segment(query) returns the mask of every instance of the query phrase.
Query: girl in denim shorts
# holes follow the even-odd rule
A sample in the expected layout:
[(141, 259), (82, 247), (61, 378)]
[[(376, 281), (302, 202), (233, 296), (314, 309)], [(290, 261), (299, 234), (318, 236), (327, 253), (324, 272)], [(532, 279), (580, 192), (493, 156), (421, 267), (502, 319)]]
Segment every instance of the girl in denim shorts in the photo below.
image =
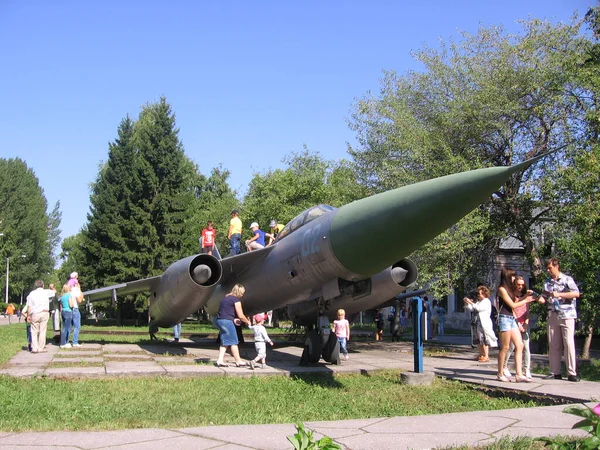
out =
[(516, 278), (516, 273), (514, 269), (508, 268), (503, 268), (501, 272), (500, 286), (498, 290), (497, 297), (499, 304), (499, 321), (498, 325), (500, 345), (500, 350), (498, 356), (498, 367), (497, 378), (499, 381), (508, 382), (509, 380), (503, 373), (504, 363), (510, 344), (514, 344), (515, 350), (515, 369), (516, 373), (515, 378), (515, 382), (527, 382), (532, 381), (522, 374), (523, 342), (520, 331), (517, 324), (513, 309), (536, 300), (532, 295), (532, 291), (527, 291), (523, 296), (519, 297), (515, 282)]

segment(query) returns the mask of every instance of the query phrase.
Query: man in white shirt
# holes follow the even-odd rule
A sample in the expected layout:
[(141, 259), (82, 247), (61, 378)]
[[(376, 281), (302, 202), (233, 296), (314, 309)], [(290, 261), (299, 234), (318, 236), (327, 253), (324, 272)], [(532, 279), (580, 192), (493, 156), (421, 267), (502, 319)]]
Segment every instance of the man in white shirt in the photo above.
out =
[(576, 300), (580, 295), (579, 290), (573, 278), (561, 272), (558, 259), (553, 258), (546, 261), (546, 269), (550, 277), (545, 281), (544, 290), (550, 298), (546, 299), (548, 314), (548, 320), (549, 361), (551, 373), (550, 377), (561, 380), (561, 350), (564, 350), (564, 357), (567, 368), (567, 380), (573, 382), (579, 382), (579, 377), (576, 370), (575, 329), (575, 321), (577, 317)]
[(31, 333), (32, 337), (31, 344), (31, 352), (36, 353), (45, 352), (47, 324), (49, 317), (49, 311), (50, 299), (56, 295), (56, 291), (51, 283), (50, 289), (44, 289), (44, 282), (41, 280), (36, 280), (34, 284), (35, 288), (27, 297), (27, 306), (29, 315), (31, 319)]

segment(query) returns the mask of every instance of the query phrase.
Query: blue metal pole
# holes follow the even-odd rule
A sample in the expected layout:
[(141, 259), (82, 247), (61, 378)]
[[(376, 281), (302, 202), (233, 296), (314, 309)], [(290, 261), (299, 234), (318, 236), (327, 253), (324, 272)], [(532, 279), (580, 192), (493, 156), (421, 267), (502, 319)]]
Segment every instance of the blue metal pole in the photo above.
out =
[(414, 351), (414, 373), (423, 373), (423, 337), (421, 327), (421, 317), (423, 313), (423, 307), (422, 302), (419, 297), (412, 299), (413, 304), (412, 308), (413, 316), (413, 329)]

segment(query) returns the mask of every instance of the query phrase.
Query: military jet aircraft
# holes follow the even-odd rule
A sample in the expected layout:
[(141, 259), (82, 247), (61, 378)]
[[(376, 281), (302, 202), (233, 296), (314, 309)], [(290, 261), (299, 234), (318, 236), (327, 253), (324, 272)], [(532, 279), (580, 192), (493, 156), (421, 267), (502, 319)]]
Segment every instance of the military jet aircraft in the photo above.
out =
[(310, 329), (306, 339), (303, 363), (316, 363), (322, 358), (333, 363), (339, 363), (339, 347), (333, 333), (329, 333), (331, 320), (342, 307), (350, 318), (362, 310), (374, 308), (403, 292), (417, 279), (417, 266), (406, 257), (458, 221), (483, 202), (513, 174), (524, 170), (544, 155), (513, 166), (485, 168), (436, 178), (374, 195), (337, 208), (326, 205), (318, 205), (304, 211), (287, 224), (272, 245), (259, 250), (219, 259), (207, 254), (193, 255), (172, 263), (162, 275), (84, 292), (88, 302), (145, 291), (150, 292), (150, 333), (161, 327), (172, 327), (190, 314), (204, 307), (210, 315), (216, 315), (220, 301), (237, 282), (247, 289), (242, 304), (247, 315), (263, 311), (287, 307), (290, 318)]

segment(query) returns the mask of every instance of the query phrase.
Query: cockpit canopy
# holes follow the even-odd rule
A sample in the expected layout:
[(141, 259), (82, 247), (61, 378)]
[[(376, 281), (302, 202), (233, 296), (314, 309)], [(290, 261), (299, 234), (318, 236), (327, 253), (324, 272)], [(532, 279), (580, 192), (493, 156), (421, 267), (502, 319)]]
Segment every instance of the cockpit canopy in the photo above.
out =
[(278, 241), (301, 227), (306, 224), (328, 212), (336, 210), (336, 208), (332, 206), (324, 204), (320, 204), (306, 210), (287, 223), (283, 230), (278, 234), (277, 241)]

